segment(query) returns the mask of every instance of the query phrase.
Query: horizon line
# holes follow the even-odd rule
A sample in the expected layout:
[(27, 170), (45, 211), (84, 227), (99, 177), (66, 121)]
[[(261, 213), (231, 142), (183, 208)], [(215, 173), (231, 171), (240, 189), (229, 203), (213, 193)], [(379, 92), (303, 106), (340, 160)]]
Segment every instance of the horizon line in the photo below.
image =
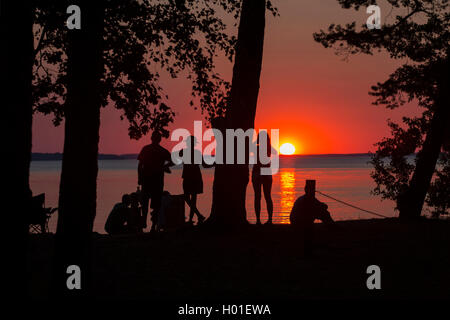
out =
[[(299, 156), (324, 156), (326, 155), (330, 156), (337, 155), (369, 155), (374, 153), (372, 152), (353, 152), (351, 153), (322, 153), (298, 154), (286, 155), (280, 154), (278, 155), (284, 157)], [(127, 156), (136, 155), (136, 157), (139, 153), (100, 153), (97, 155), (102, 156)], [(32, 155), (63, 155), (63, 152), (32, 152)]]

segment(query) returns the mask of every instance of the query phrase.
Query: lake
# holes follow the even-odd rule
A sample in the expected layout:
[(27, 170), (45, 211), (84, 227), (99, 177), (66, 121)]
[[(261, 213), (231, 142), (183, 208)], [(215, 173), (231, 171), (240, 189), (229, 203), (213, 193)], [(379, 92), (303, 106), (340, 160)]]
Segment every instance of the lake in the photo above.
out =
[[(304, 193), (303, 189), (306, 179), (315, 179), (317, 183), (317, 189), (333, 197), (360, 207), (388, 216), (396, 216), (394, 201), (381, 201), (381, 198), (370, 194), (375, 185), (370, 176), (372, 169), (368, 162), (371, 158), (367, 155), (324, 155), (312, 156), (298, 156), (280, 157), (280, 171), (273, 176), (272, 197), (274, 205), (274, 223), (289, 223), (289, 213), (296, 198)], [(120, 201), (123, 194), (136, 191), (137, 185), (137, 160), (100, 160), (97, 190), (97, 214), (94, 225), (94, 231), (104, 233), (104, 224), (108, 215), (114, 204)], [(33, 161), (31, 164), (30, 183), (34, 194), (46, 193), (46, 207), (57, 207), (61, 165), (61, 161)], [(332, 217), (336, 220), (345, 220), (377, 218), (371, 214), (360, 211), (317, 194), (318, 199), (328, 204)], [(211, 206), (214, 169), (202, 169), (204, 185), (204, 193), (198, 196), (198, 208), (203, 215), (208, 216)], [(173, 168), (171, 174), (165, 174), (165, 189), (172, 194), (182, 194), (181, 168)], [(247, 218), (253, 224), (255, 220), (253, 205), (253, 189), (250, 181), (247, 191)], [(51, 233), (55, 231), (57, 217), (56, 213), (51, 219), (49, 224)], [(267, 213), (263, 198), (261, 215), (263, 223), (267, 218)], [(188, 214), (188, 206), (185, 213)]]

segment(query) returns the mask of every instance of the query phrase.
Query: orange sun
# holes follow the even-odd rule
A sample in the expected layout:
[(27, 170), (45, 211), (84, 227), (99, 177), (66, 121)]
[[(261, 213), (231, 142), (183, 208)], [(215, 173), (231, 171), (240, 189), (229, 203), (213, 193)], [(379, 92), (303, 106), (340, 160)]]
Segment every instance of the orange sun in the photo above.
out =
[(295, 153), (295, 148), (293, 144), (289, 143), (284, 143), (280, 148), (280, 153), (283, 155), (291, 155)]

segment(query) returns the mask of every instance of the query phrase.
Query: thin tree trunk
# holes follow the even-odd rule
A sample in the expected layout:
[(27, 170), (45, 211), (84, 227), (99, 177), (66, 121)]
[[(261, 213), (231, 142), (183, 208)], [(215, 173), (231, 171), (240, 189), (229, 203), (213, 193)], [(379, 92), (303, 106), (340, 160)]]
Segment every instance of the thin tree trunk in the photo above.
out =
[[(254, 123), (260, 84), (260, 76), (262, 64), (265, 23), (266, 0), (244, 0), (242, 6), (232, 83), (230, 106), (226, 114), (225, 127), (232, 129), (240, 128), (244, 130), (254, 127)], [(210, 222), (223, 226), (238, 226), (247, 223), (245, 203), (249, 174), (248, 164), (238, 165), (216, 165), (213, 187), (213, 201)]]
[(5, 260), (17, 276), (11, 276), (14, 280), (14, 287), (8, 292), (8, 296), (16, 300), (22, 296), (26, 295), (26, 252), (28, 236), (27, 216), (29, 212), (29, 202), (31, 195), (29, 183), (29, 172), (31, 156), (32, 138), (32, 93), (33, 39), (32, 28), (33, 22), (32, 7), (29, 1), (0, 1), (0, 27), (4, 44), (1, 49), (2, 89), (2, 110), (6, 111), (4, 118), (7, 128), (4, 133), (3, 139), (6, 143), (5, 148), (7, 152), (7, 176), (12, 177), (5, 184), (7, 188), (6, 199), (16, 209), (12, 212), (4, 212), (6, 220), (11, 222), (4, 225), (12, 231), (12, 237), (11, 242), (15, 244), (8, 249), (14, 251)]
[(450, 84), (449, 77), (450, 65), (449, 67), (448, 57), (446, 62), (441, 70), (448, 70), (441, 73), (440, 82), (440, 91), (438, 99), (436, 102), (436, 110), (431, 121), (430, 127), (425, 139), (422, 150), (418, 153), (416, 166), (407, 191), (398, 198), (397, 203), (400, 219), (412, 219), (420, 217), (424, 203), (436, 166), (438, 158), (446, 140), (448, 128), (450, 124), (450, 96), (449, 92)]
[[(104, 18), (104, 10), (103, 1), (78, 0), (70, 2), (81, 7), (81, 30), (69, 30), (68, 43), (68, 73), (67, 98), (65, 108), (65, 132), (64, 151), (60, 184), (59, 211), (56, 239), (56, 268), (55, 289), (64, 296), (84, 296), (89, 293), (91, 280), (91, 238), (94, 220), (96, 213), (96, 193), (98, 165), (98, 151), (101, 101), (100, 96), (100, 80), (103, 70), (102, 51)], [(66, 287), (67, 269), (71, 265), (78, 265), (81, 270), (81, 290), (70, 290)]]

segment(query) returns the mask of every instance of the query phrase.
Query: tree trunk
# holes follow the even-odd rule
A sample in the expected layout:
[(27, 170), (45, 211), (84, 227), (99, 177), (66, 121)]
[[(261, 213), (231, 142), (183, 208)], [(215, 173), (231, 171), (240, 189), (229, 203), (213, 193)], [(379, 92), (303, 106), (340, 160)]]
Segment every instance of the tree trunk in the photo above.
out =
[[(242, 6), (233, 74), (230, 104), (226, 114), (225, 128), (246, 130), (254, 127), (254, 122), (256, 111), (262, 62), (265, 24), (265, 0), (244, 0)], [(213, 198), (210, 222), (225, 227), (242, 225), (247, 223), (245, 202), (246, 198), (246, 190), (249, 179), (248, 163), (242, 165), (232, 164), (216, 165), (213, 186)]]
[(404, 220), (413, 219), (420, 217), (425, 199), (432, 179), (439, 156), (446, 139), (448, 126), (450, 125), (450, 100), (449, 89), (450, 87), (449, 74), (450, 67), (448, 58), (440, 70), (441, 74), (439, 78), (440, 85), (439, 86), (440, 90), (438, 98), (436, 102), (436, 109), (432, 118), (428, 132), (421, 151), (418, 153), (417, 158), (416, 166), (408, 188), (404, 194), (400, 195), (397, 201), (397, 206), (399, 210), (399, 218)]
[(29, 172), (31, 156), (32, 138), (32, 93), (33, 39), (32, 26), (33, 22), (32, 7), (29, 1), (0, 1), (0, 27), (4, 44), (1, 51), (2, 86), (2, 109), (6, 111), (5, 120), (7, 127), (4, 132), (5, 149), (7, 153), (7, 169), (9, 178), (5, 184), (7, 189), (5, 197), (16, 209), (12, 212), (4, 212), (6, 219), (9, 223), (4, 223), (11, 231), (13, 237), (10, 242), (16, 244), (8, 249), (12, 251), (5, 260), (17, 276), (12, 276), (15, 285), (7, 295), (15, 300), (26, 295), (26, 252), (28, 236), (28, 229), (27, 218), (31, 193), (29, 185)]
[[(57, 293), (65, 297), (80, 296), (85, 296), (90, 292), (91, 258), (91, 238), (96, 209), (96, 187), (98, 167), (98, 150), (101, 100), (100, 95), (100, 80), (103, 73), (103, 54), (102, 45), (103, 41), (104, 11), (103, 1), (80, 0), (69, 3), (77, 5), (81, 8), (81, 29), (68, 30), (68, 42), (67, 46), (68, 64), (67, 76), (68, 74), (67, 95), (65, 109), (65, 133), (64, 150), (60, 186), (58, 223), (56, 236), (55, 287)], [(67, 275), (66, 270), (69, 265), (78, 265), (81, 270), (81, 290), (69, 290), (66, 285)]]

